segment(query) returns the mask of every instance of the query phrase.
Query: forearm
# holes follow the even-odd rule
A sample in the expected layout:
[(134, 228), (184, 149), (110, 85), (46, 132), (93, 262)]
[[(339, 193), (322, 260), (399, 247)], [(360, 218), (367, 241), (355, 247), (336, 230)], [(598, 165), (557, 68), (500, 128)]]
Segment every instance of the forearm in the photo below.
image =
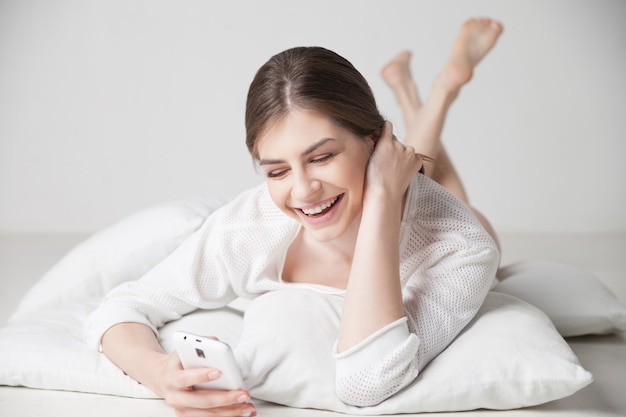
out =
[(127, 374), (136, 380), (145, 385), (158, 395), (163, 397), (163, 393), (159, 385), (159, 380), (166, 363), (167, 355), (163, 350), (152, 330), (143, 324), (135, 323), (122, 323), (109, 328), (102, 338), (102, 349), (104, 354), (114, 363)]
[(370, 194), (368, 203), (364, 207), (345, 298), (337, 347), (338, 352), (344, 351), (355, 345), (380, 329), (404, 316), (399, 273), (399, 242), (402, 201), (394, 201), (384, 193)]

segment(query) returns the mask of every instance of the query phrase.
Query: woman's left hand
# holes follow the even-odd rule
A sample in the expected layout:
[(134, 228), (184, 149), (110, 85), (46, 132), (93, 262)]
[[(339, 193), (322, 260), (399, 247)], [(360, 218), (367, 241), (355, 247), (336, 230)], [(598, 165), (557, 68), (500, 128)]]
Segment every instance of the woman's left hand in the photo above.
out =
[(382, 128), (380, 136), (371, 155), (366, 174), (366, 184), (365, 189), (366, 197), (376, 192), (382, 192), (395, 201), (401, 201), (412, 179), (421, 168), (423, 163), (422, 158), (416, 154), (414, 148), (400, 143), (393, 134), (392, 124), (386, 120)]

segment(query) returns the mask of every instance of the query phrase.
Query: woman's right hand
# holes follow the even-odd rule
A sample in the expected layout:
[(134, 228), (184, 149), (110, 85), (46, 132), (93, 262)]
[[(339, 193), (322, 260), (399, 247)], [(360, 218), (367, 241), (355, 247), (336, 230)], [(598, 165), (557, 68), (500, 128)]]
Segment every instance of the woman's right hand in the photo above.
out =
[(193, 389), (193, 385), (219, 379), (221, 373), (216, 369), (209, 368), (183, 369), (177, 351), (168, 354), (164, 352), (151, 328), (143, 324), (130, 322), (116, 324), (106, 331), (101, 341), (102, 351), (108, 358), (127, 374), (143, 384), (165, 400), (176, 412), (178, 417), (211, 416), (256, 416), (254, 405), (250, 403), (250, 394), (244, 390), (225, 391)]
[(219, 379), (221, 374), (218, 369), (206, 368), (184, 369), (176, 352), (172, 352), (165, 357), (162, 365), (161, 378), (157, 394), (164, 398), (167, 404), (173, 408), (179, 417), (207, 416), (256, 416), (254, 405), (250, 403), (250, 394), (244, 390), (228, 391), (218, 390), (192, 389), (194, 385)]

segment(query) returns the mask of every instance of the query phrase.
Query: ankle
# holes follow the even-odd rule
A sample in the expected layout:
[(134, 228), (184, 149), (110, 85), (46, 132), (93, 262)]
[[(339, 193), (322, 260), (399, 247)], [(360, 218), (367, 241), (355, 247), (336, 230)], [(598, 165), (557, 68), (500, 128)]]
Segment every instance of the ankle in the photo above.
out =
[(435, 79), (428, 100), (440, 107), (448, 108), (459, 94), (461, 86), (457, 83), (454, 83), (447, 74), (441, 72)]

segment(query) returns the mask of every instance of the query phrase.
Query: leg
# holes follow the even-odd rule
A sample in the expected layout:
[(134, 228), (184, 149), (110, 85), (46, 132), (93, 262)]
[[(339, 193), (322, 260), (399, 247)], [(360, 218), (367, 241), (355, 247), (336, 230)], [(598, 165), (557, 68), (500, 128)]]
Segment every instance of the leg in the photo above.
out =
[[(469, 19), (464, 23), (454, 44), (448, 61), (434, 82), (432, 90), (426, 102), (422, 104), (409, 68), (410, 52), (403, 52), (383, 68), (382, 75), (392, 89), (401, 108), (407, 131), (406, 144), (414, 147), (417, 152), (435, 159), (435, 164), (425, 163), (425, 174), (434, 179), (471, 207), (461, 180), (440, 139), (447, 112), (461, 89), (472, 77), (474, 68), (495, 44), (502, 31), (500, 23), (487, 18)], [(497, 240), (495, 232), (484, 216), (472, 208), (489, 233)]]

